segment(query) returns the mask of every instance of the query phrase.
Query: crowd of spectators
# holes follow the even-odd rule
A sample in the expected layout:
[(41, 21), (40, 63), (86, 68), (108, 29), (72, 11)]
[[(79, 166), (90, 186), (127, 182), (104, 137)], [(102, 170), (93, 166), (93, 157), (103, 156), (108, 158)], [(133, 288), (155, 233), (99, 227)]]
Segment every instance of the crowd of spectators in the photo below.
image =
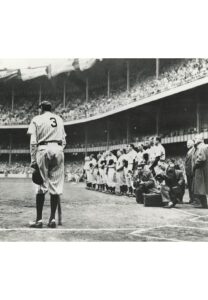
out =
[(0, 165), (0, 174), (6, 174), (4, 175), (13, 174), (22, 174), (27, 175), (31, 174), (32, 170), (29, 163), (24, 161), (18, 161), (20, 162), (15, 162), (11, 163), (7, 162), (1, 162)]
[[(7, 161), (0, 162), (0, 174), (3, 174), (7, 176), (9, 174), (19, 174), (27, 176), (32, 173), (33, 169), (30, 166), (30, 162), (26, 161), (19, 160), (19, 161), (12, 162), (10, 163)], [(81, 179), (83, 171), (83, 162), (79, 160), (71, 162), (66, 162), (65, 165), (65, 177), (67, 181), (78, 181)]]
[(76, 161), (70, 162), (66, 162), (65, 165), (65, 177), (67, 181), (79, 182), (82, 178), (83, 172), (83, 165), (84, 167), (83, 161), (78, 160)]
[(112, 92), (109, 99), (106, 94), (102, 93), (95, 95), (87, 103), (79, 101), (81, 100), (77, 98), (73, 104), (73, 109), (70, 109), (70, 106), (65, 109), (60, 107), (56, 112), (61, 114), (65, 121), (70, 121), (72, 120), (85, 118), (115, 110), (116, 109), (125, 105), (127, 105), (133, 102), (141, 100), (148, 97), (171, 89), (185, 84), (190, 82), (204, 77), (208, 75), (208, 59), (190, 59), (173, 65), (165, 68), (161, 73), (157, 80), (155, 76), (147, 77), (145, 75), (141, 78), (131, 87), (129, 91), (125, 91), (125, 86), (120, 85), (118, 89)]
[[(102, 87), (90, 92), (89, 99), (86, 103), (83, 92), (79, 95), (68, 95), (65, 108), (63, 107), (62, 100), (57, 97), (52, 101), (56, 113), (62, 116), (65, 121), (69, 121), (81, 119), (108, 112), (133, 102), (138, 101), (153, 95), (172, 89), (176, 87), (204, 77), (208, 75), (208, 59), (185, 59), (175, 63), (176, 64), (167, 65), (161, 69), (159, 77), (156, 80), (156, 76), (149, 76), (143, 72), (135, 83), (131, 86), (129, 91), (126, 91), (126, 84), (124, 80), (111, 89), (110, 97), (107, 96), (106, 89)], [(6, 98), (0, 100), (0, 125), (24, 124), (28, 124), (33, 116), (37, 113), (37, 98), (26, 99), (25, 96), (14, 103), (13, 111), (11, 108), (11, 99), (9, 102)]]

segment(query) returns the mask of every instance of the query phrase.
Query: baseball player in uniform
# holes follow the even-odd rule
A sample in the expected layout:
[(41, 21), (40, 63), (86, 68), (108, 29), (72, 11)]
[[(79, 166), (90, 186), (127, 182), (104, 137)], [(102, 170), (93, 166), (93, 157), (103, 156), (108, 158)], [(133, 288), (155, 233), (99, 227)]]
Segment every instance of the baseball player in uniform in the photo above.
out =
[(137, 165), (141, 165), (140, 164), (143, 160), (143, 154), (144, 152), (143, 147), (141, 143), (139, 143), (137, 149), (138, 147), (137, 157), (136, 155), (135, 161)]
[(111, 152), (109, 152), (109, 154), (107, 158), (107, 184), (110, 192), (114, 194), (115, 194), (116, 180), (116, 169), (115, 171), (117, 159), (115, 155)]
[(96, 155), (92, 154), (90, 156), (90, 181), (92, 184), (92, 188), (95, 189), (96, 189), (96, 184), (97, 178), (98, 168), (96, 167), (97, 163), (96, 158), (95, 160), (95, 156)]
[(86, 176), (86, 186), (87, 188), (91, 188), (90, 175), (90, 165), (89, 167), (90, 163), (90, 157), (88, 156), (85, 157), (85, 162), (84, 166), (83, 170), (84, 168), (84, 173)]
[(98, 161), (99, 174), (100, 178), (100, 185), (101, 191), (104, 191), (105, 175), (104, 166), (105, 168), (104, 164), (105, 165), (104, 157), (102, 154)]
[(127, 158), (125, 158), (128, 162), (128, 166), (125, 171), (125, 173), (126, 181), (128, 189), (128, 195), (132, 195), (133, 193), (133, 181), (134, 165), (137, 155), (137, 153), (133, 144), (129, 144), (127, 147), (127, 153), (125, 157)]
[(124, 162), (125, 156), (123, 150), (118, 150), (117, 152), (117, 156), (118, 158), (116, 166), (117, 176), (117, 181), (120, 191), (120, 193), (121, 195), (125, 193), (126, 191), (125, 187), (126, 185), (126, 180), (124, 172)]
[(60, 202), (60, 196), (63, 192), (64, 176), (64, 148), (66, 144), (65, 136), (66, 138), (63, 121), (59, 116), (52, 113), (51, 110), (51, 103), (48, 101), (44, 101), (39, 104), (40, 115), (34, 117), (29, 126), (28, 132), (30, 139), (31, 167), (38, 167), (44, 183), (37, 187), (36, 200), (36, 210), (37, 212), (36, 221), (30, 224), (30, 227), (37, 228), (42, 228), (43, 223), (42, 220), (42, 212), (46, 193), (50, 192), (50, 200), (51, 212), (49, 220), (48, 227), (52, 228), (56, 228), (55, 215), (57, 207)]

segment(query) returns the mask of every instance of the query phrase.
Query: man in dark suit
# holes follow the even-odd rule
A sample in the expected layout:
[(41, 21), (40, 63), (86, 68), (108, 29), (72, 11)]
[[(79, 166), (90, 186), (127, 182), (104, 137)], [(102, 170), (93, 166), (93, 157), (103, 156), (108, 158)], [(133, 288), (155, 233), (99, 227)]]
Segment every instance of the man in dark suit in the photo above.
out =
[(188, 150), (185, 161), (185, 169), (187, 181), (187, 183), (189, 194), (189, 202), (190, 204), (193, 203), (194, 199), (194, 197), (192, 189), (193, 176), (192, 163), (192, 158), (194, 150), (194, 141), (192, 140), (188, 140), (187, 142), (187, 146)]
[(154, 194), (154, 193), (158, 194), (160, 193), (156, 187), (155, 181), (153, 176), (151, 172), (146, 164), (144, 160), (140, 162), (140, 163), (137, 167), (137, 169), (134, 176), (134, 183), (133, 183), (135, 188), (136, 202), (139, 203), (144, 203), (144, 198), (143, 194), (150, 194), (148, 193)]
[(192, 157), (192, 158), (193, 180), (192, 185), (194, 197), (200, 201), (200, 203), (196, 203), (195, 207), (200, 208), (208, 208), (207, 200), (208, 188), (208, 147), (204, 142), (203, 137), (201, 134), (197, 134), (195, 138), (195, 148)]

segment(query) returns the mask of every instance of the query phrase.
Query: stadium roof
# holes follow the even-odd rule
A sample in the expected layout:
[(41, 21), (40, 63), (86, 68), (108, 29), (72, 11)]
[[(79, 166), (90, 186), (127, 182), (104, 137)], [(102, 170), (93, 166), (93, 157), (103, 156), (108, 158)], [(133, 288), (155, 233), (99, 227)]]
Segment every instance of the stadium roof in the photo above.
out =
[(96, 63), (97, 59), (91, 58), (71, 59), (0, 59), (0, 80), (19, 79), (25, 81), (44, 76), (51, 78), (63, 73), (69, 73), (75, 70), (83, 71), (88, 69), (92, 67)]

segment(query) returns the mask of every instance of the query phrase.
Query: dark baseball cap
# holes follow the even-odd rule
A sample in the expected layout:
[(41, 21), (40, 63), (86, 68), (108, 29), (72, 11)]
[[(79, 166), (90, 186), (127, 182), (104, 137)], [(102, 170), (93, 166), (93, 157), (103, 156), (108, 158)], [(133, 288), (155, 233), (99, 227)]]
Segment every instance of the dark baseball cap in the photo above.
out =
[(43, 109), (44, 110), (51, 110), (52, 105), (50, 104), (52, 103), (46, 100), (44, 101), (42, 101), (39, 105), (38, 107)]

